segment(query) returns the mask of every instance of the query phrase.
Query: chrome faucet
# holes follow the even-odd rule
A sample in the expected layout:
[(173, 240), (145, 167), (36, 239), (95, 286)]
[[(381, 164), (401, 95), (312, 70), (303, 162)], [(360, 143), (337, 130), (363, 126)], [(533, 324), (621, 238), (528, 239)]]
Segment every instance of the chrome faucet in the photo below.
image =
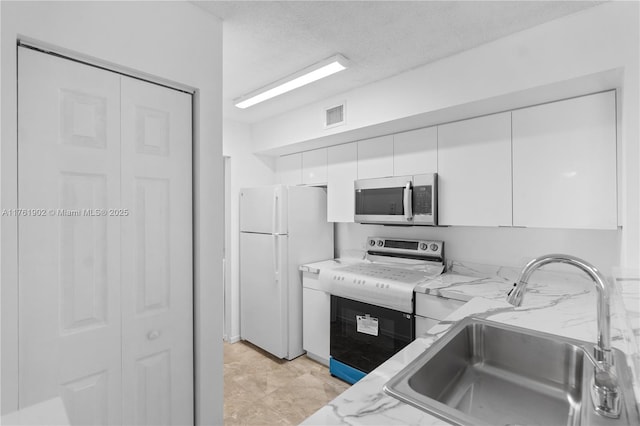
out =
[(597, 268), (585, 261), (573, 256), (561, 254), (549, 254), (533, 259), (523, 268), (513, 289), (508, 293), (507, 302), (515, 306), (521, 306), (526, 288), (531, 275), (542, 266), (552, 263), (562, 263), (574, 266), (586, 273), (593, 281), (596, 287), (598, 299), (597, 308), (597, 318), (598, 330), (597, 343), (594, 349), (595, 368), (591, 388), (591, 396), (595, 411), (600, 415), (611, 418), (619, 418), (621, 409), (621, 400), (611, 347), (610, 322), (610, 289), (608, 283)]

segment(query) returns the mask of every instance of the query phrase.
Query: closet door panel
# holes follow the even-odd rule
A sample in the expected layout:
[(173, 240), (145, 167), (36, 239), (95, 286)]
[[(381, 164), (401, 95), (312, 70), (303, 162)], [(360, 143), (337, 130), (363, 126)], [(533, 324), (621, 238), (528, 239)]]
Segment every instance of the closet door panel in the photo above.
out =
[(123, 341), (123, 416), (125, 424), (191, 424), (193, 420), (193, 371), (192, 248), (191, 95), (129, 78), (122, 77), (122, 205), (128, 213), (122, 217)]
[(60, 396), (72, 424), (108, 425), (121, 423), (120, 219), (103, 215), (104, 210), (120, 206), (120, 77), (116, 74), (24, 48), (19, 48), (19, 80), (18, 205), (21, 210), (18, 218), (19, 260), (19, 403), (22, 408)]

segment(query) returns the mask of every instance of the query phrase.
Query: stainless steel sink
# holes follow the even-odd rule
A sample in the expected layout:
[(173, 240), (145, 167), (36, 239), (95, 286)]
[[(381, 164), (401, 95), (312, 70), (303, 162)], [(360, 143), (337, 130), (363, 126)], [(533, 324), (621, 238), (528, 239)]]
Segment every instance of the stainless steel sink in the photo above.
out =
[(392, 396), (454, 424), (463, 425), (489, 424), (494, 425), (640, 425), (640, 416), (634, 400), (630, 372), (623, 353), (614, 349), (615, 363), (623, 396), (622, 414), (619, 419), (611, 419), (595, 414), (589, 394), (590, 385), (594, 374), (593, 362), (584, 352), (593, 350), (593, 344), (476, 318), (467, 318), (459, 323), (385, 385), (384, 390)]

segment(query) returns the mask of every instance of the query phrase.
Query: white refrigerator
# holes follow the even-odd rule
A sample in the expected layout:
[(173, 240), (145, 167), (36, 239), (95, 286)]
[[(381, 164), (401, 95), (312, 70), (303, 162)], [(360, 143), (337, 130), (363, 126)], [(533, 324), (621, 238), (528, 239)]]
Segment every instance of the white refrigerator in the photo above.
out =
[(240, 329), (241, 338), (280, 358), (291, 360), (304, 353), (302, 346), (302, 292), (301, 273), (298, 268), (302, 264), (334, 258), (333, 235), (333, 224), (327, 221), (327, 205), (326, 190), (322, 188), (278, 185), (274, 186), (242, 189), (240, 195), (240, 305), (241, 318)]

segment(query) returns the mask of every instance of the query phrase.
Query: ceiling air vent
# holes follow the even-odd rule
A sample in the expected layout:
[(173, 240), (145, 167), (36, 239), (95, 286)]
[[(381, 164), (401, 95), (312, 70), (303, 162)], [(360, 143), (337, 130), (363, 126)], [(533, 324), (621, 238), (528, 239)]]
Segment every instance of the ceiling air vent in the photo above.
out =
[(336, 126), (341, 125), (345, 123), (345, 103), (327, 108), (325, 108), (325, 128), (335, 127)]

